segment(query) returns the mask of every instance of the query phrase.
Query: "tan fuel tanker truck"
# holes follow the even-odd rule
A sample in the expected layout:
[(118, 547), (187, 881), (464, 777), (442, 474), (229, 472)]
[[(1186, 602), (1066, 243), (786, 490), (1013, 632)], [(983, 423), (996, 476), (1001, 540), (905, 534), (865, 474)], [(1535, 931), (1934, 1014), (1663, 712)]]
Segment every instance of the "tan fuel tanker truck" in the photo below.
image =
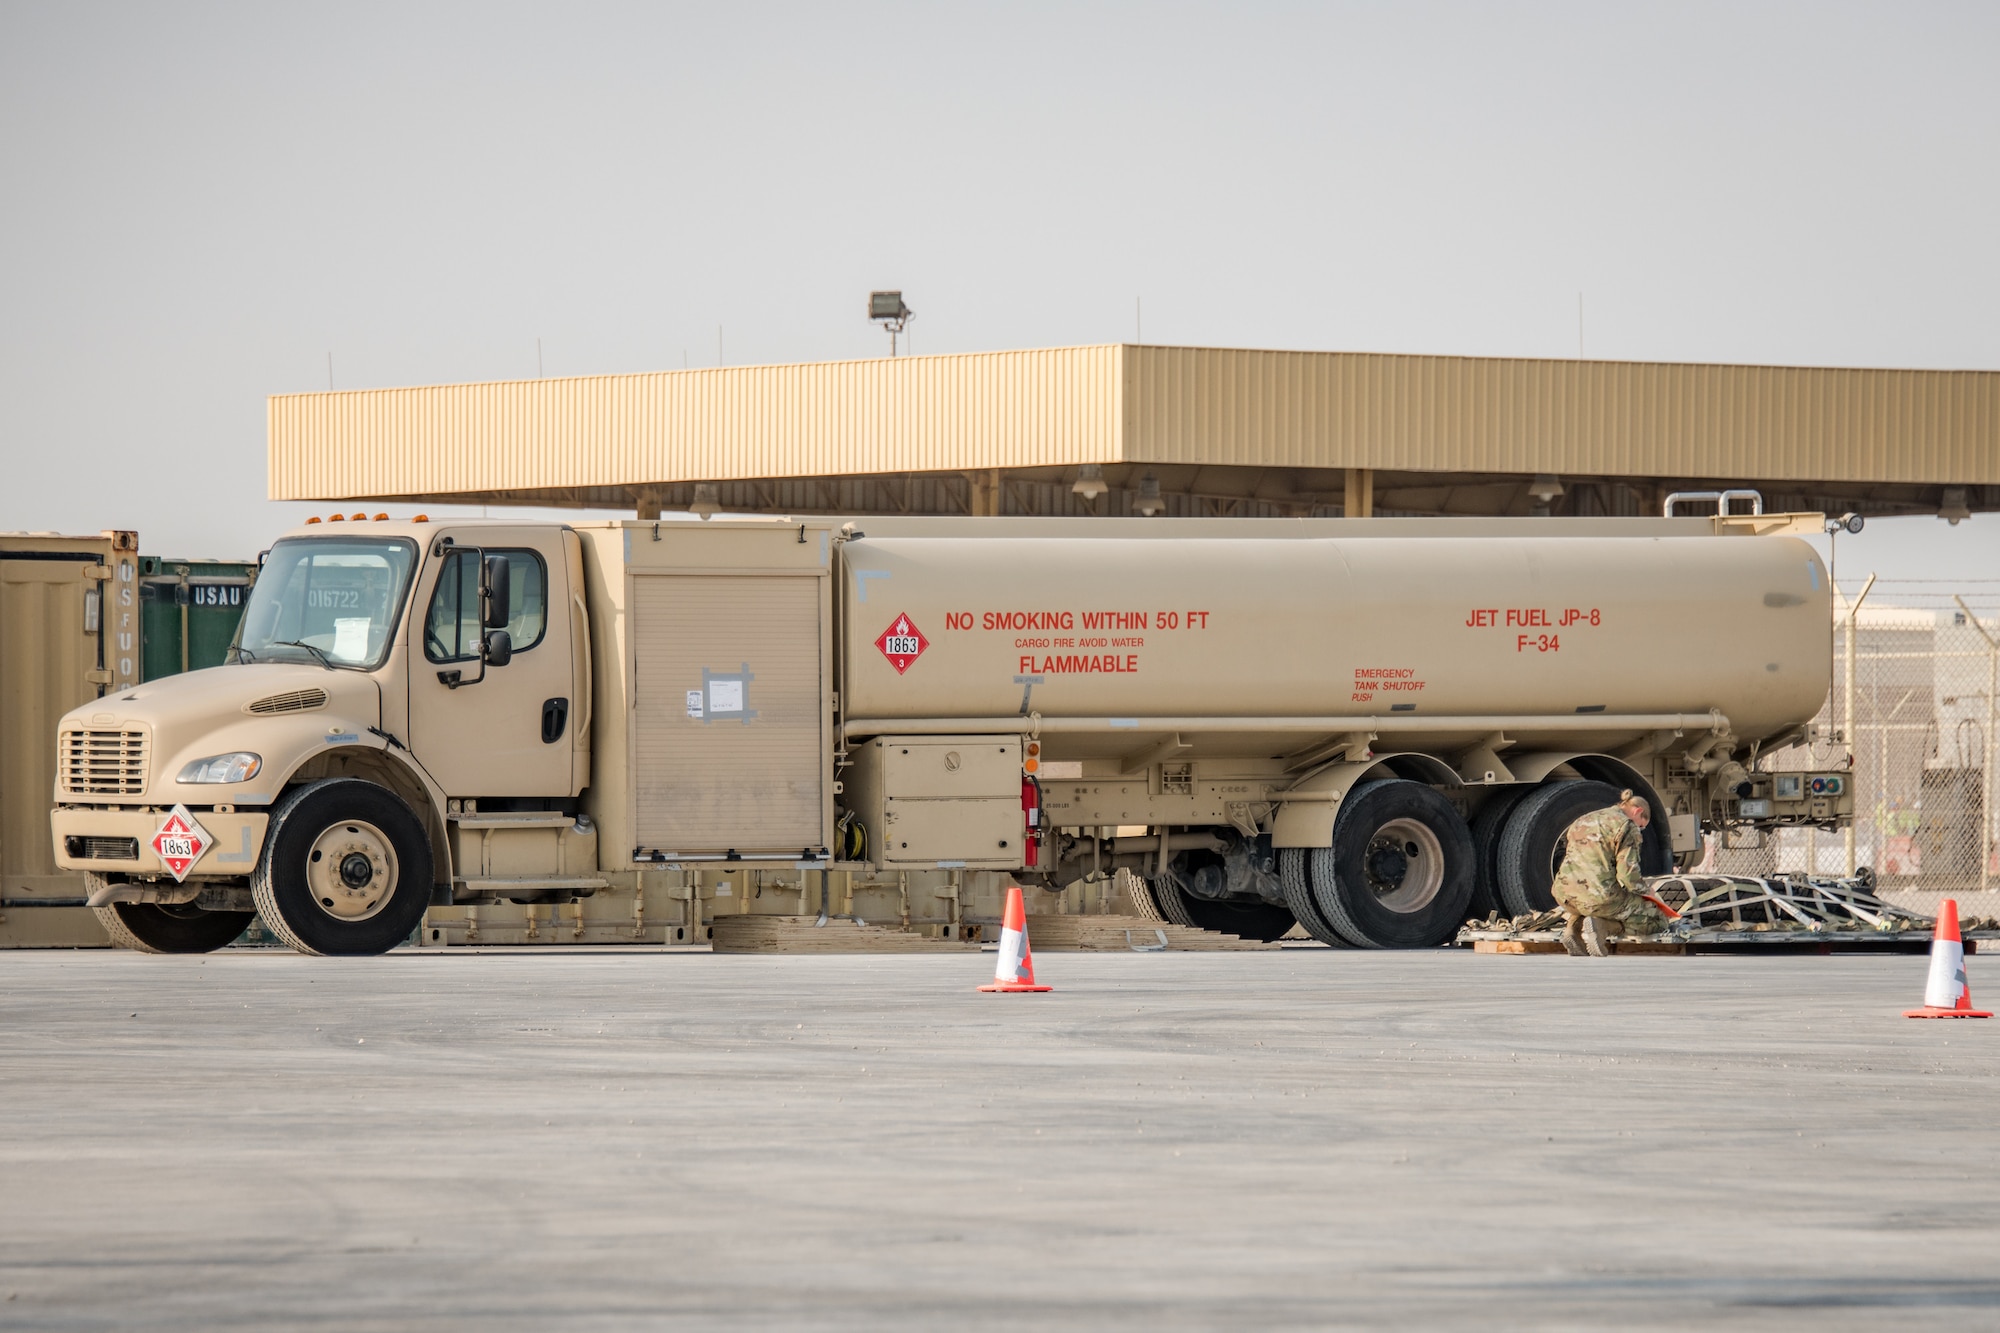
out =
[(142, 685), (77, 708), (61, 721), (53, 830), (59, 864), (91, 873), (91, 904), (123, 943), (170, 953), (218, 948), (259, 912), (270, 929), (305, 952), (367, 955), (407, 942), (694, 942), (728, 913), (833, 914), (964, 939), (995, 923), (1009, 883), (1029, 888), (1031, 910), (1125, 910), (1268, 940), (1298, 925), (1328, 944), (1408, 948), (1443, 942), (1468, 915), (1546, 906), (1564, 827), (1631, 786), (1654, 806), (1644, 861), (1656, 873), (1697, 855), (1702, 830), (1839, 825), (1852, 812), (1846, 772), (1768, 775), (1757, 759), (1799, 737), (1828, 693), (1831, 663), (1828, 575), (1798, 531), (1817, 531), (1818, 516), (1633, 520), (714, 520), (563, 525), (352, 518), (303, 526), (267, 553), (228, 665)]

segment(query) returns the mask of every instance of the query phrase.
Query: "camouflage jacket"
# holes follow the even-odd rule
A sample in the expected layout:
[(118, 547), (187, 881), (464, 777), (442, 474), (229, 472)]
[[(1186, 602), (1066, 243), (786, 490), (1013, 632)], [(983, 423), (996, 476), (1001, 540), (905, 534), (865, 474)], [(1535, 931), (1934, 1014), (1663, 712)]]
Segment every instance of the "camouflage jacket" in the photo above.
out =
[(1581, 816), (1570, 825), (1565, 834), (1567, 849), (1557, 879), (1597, 892), (1623, 888), (1633, 893), (1642, 892), (1645, 886), (1640, 861), (1642, 830), (1616, 805)]

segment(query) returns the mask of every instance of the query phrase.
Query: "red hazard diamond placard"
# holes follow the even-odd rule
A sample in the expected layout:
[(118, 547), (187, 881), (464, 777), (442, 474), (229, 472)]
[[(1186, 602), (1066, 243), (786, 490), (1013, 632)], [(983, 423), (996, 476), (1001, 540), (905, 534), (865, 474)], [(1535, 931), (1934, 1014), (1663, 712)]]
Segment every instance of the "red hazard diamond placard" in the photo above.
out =
[(901, 675), (919, 657), (928, 645), (926, 639), (906, 614), (900, 614), (876, 641), (876, 646)]
[(177, 882), (181, 882), (206, 850), (213, 845), (213, 839), (196, 821), (183, 805), (176, 804), (151, 841), (151, 845), (161, 861), (172, 874)]

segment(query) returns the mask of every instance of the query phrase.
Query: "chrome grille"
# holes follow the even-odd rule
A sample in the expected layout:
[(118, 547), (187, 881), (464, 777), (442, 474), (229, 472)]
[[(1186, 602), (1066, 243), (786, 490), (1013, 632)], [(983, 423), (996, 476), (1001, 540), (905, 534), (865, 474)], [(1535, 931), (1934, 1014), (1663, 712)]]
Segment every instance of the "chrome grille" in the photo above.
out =
[(261, 715), (313, 710), (325, 706), (329, 697), (323, 689), (310, 688), (270, 696), (253, 702), (246, 708), (249, 713)]
[(68, 730), (59, 736), (58, 768), (63, 791), (77, 795), (143, 795), (147, 780), (147, 734), (141, 730)]

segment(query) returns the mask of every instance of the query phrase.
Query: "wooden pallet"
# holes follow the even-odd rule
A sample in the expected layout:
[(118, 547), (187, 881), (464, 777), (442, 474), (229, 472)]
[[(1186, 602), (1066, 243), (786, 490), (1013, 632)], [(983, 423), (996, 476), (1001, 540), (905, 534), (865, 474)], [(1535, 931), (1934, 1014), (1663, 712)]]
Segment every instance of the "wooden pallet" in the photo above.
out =
[(1278, 949), (1280, 945), (1243, 939), (1235, 935), (1116, 915), (1049, 915), (1029, 915), (1028, 930), (1031, 948), (1041, 952), (1087, 951), (1124, 952), (1189, 951), (1241, 951)]
[(835, 919), (820, 927), (815, 916), (782, 916), (757, 914), (721, 915), (712, 921), (711, 937), (713, 952), (739, 954), (906, 954), (979, 952), (979, 943), (925, 937), (907, 930)]

